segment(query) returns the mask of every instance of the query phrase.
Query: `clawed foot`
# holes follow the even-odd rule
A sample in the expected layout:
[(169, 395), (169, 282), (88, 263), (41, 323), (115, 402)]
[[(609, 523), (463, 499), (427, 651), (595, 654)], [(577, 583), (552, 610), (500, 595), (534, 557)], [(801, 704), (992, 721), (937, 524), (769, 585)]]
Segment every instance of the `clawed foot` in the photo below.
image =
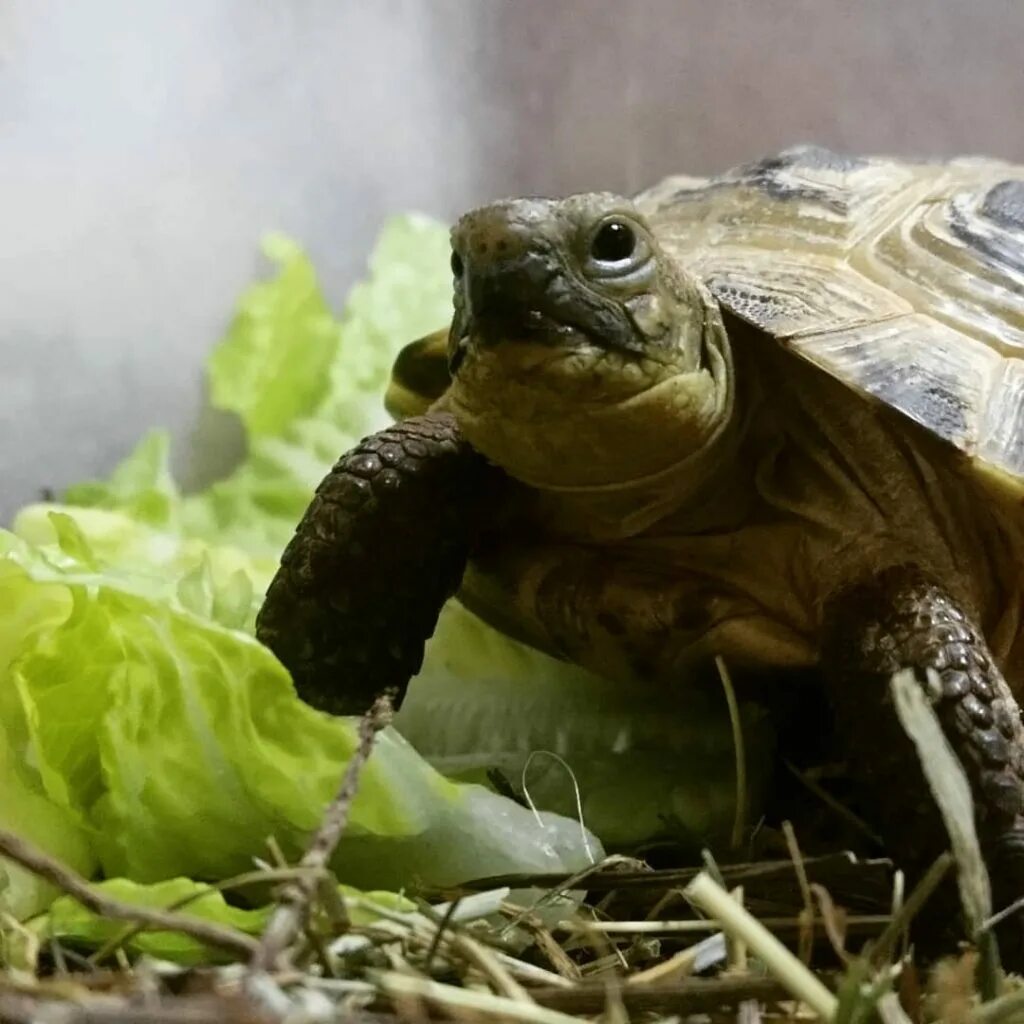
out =
[[(979, 841), (990, 872), (994, 909), (1004, 908), (1024, 894), (1024, 739), (1019, 708), (979, 629), (945, 590), (911, 567), (893, 569), (836, 595), (826, 615), (825, 656), (829, 691), (849, 759), (865, 791), (865, 804), (895, 863), (913, 876), (920, 875), (951, 842), (927, 782), (916, 749), (896, 714), (889, 683), (895, 673), (910, 668), (934, 711), (946, 738), (963, 768), (971, 790)], [(1024, 969), (1024, 912), (1008, 915), (997, 930), (1006, 967)], [(929, 932), (946, 931), (956, 904), (943, 899), (927, 913)]]

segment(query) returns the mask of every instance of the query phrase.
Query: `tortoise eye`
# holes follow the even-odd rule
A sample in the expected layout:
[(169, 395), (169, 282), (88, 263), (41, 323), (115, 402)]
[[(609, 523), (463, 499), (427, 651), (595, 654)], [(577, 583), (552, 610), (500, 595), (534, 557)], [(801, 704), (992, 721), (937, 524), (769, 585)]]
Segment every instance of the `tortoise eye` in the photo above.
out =
[(627, 224), (618, 220), (610, 220), (601, 226), (592, 239), (590, 251), (591, 257), (599, 263), (618, 263), (628, 259), (634, 254), (637, 244), (637, 238), (632, 228)]
[(458, 252), (453, 251), (451, 255), (450, 263), (452, 275), (457, 279), (462, 277), (464, 268), (462, 259)]

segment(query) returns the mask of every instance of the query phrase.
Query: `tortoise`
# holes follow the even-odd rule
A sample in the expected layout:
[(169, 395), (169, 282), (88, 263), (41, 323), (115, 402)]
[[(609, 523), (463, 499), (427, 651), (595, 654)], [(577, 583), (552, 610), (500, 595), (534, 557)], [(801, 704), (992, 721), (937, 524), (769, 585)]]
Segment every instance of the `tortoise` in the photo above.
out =
[(451, 231), (454, 313), (450, 326), (406, 346), (396, 361), (386, 403), (397, 421), (345, 453), (322, 482), (285, 553), (258, 617), (258, 636), (291, 671), (301, 698), (334, 714), (360, 713), (382, 688), (405, 690), (445, 601), (454, 594), (476, 614), (517, 639), (621, 681), (677, 679), (714, 655), (749, 671), (816, 667), (852, 770), (871, 798), (872, 821), (902, 864), (923, 869), (948, 843), (888, 686), (896, 669), (911, 668), (931, 703), (972, 787), (979, 833), (1000, 904), (1024, 893), (1024, 731), (1015, 694), (1024, 684), (1024, 167), (986, 158), (922, 160), (851, 156), (802, 145), (710, 178), (672, 176), (631, 198), (608, 193), (505, 199), (465, 213)]

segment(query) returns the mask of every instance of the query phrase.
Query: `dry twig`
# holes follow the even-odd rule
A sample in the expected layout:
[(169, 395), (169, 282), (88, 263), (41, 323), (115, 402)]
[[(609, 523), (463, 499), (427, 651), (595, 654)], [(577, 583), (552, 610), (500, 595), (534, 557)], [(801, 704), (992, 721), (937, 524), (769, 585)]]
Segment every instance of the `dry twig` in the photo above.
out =
[(545, 957), (559, 975), (568, 981), (575, 982), (580, 980), (581, 974), (578, 966), (568, 955), (541, 919), (527, 909), (506, 902), (501, 910), (522, 928), (531, 934), (538, 949)]
[(240, 931), (191, 916), (134, 905), (111, 897), (100, 891), (79, 874), (34, 845), (6, 830), (0, 830), (0, 853), (63, 891), (89, 910), (106, 918), (135, 922), (148, 928), (185, 934), (209, 946), (222, 949), (240, 957), (251, 957), (257, 949), (256, 941)]
[(5, 1024), (269, 1024), (269, 1017), (257, 1014), (245, 1000), (224, 996), (178, 997), (164, 1000), (141, 1002), (136, 999), (103, 995), (76, 1001), (37, 996), (29, 992), (0, 992), (0, 1020)]
[(791, 821), (785, 821), (782, 826), (786, 842), (798, 881), (804, 905), (800, 915), (799, 956), (804, 965), (810, 963), (814, 940), (815, 909), (810, 886), (799, 845)]
[(748, 801), (749, 803), (746, 763), (746, 750), (741, 717), (735, 691), (730, 674), (722, 656), (716, 656), (715, 661), (726, 699), (732, 732), (734, 751), (735, 783), (736, 787), (735, 796), (736, 803), (731, 838), (731, 849), (738, 850), (742, 844), (747, 825)]
[[(597, 872), (592, 868), (571, 877), (556, 873), (516, 873), (485, 877), (461, 884), (453, 891), (464, 892), (482, 891), (505, 886), (513, 889), (541, 888), (559, 891), (575, 888), (583, 888), (592, 893), (624, 889), (649, 889), (662, 890), (686, 885), (705, 868), (699, 867), (653, 870), (621, 870), (611, 858), (599, 864)], [(842, 852), (804, 858), (804, 866), (810, 880), (826, 884), (832, 892), (840, 891), (844, 881), (855, 880), (860, 885), (877, 889), (888, 897), (892, 864), (885, 858), (860, 860), (850, 853)], [(755, 882), (764, 883), (793, 878), (793, 862), (788, 859), (748, 862), (720, 865), (720, 871), (727, 885), (743, 884), (746, 889), (753, 889)], [(445, 890), (444, 894), (451, 896), (453, 890)]]
[(871, 960), (878, 968), (892, 959), (901, 935), (909, 928), (911, 922), (942, 882), (950, 869), (955, 863), (952, 853), (945, 851), (933, 863), (920, 880), (881, 934), (871, 946)]
[(318, 887), (317, 872), (325, 869), (345, 829), (362, 770), (372, 751), (376, 734), (390, 723), (392, 715), (391, 695), (385, 694), (376, 700), (359, 724), (359, 743), (347, 765), (336, 795), (328, 806), (320, 825), (298, 867), (310, 872), (284, 889), (250, 962), (253, 971), (265, 971), (273, 968), (281, 956), (304, 928), (309, 917), (310, 906)]
[[(620, 989), (620, 997), (627, 1010), (635, 1013), (652, 1012), (685, 1015), (717, 1010), (749, 1000), (768, 1001), (783, 1000), (787, 994), (785, 988), (774, 978), (748, 975), (707, 979), (694, 979), (651, 986), (625, 986)], [(531, 995), (538, 1004), (568, 1013), (592, 1015), (602, 1012), (607, 1001), (607, 986), (603, 983), (586, 983), (569, 989), (555, 988), (531, 989)]]

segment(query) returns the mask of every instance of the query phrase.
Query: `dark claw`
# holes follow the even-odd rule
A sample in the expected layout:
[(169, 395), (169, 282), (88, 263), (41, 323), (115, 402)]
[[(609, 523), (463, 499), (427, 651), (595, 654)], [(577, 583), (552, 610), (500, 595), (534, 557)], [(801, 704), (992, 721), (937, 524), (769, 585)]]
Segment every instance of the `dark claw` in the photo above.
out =
[[(971, 784), (979, 836), (989, 866), (996, 910), (1024, 894), (1024, 732), (1017, 703), (988, 652), (983, 636), (943, 590), (910, 567), (889, 570), (879, 578), (837, 594), (827, 610), (823, 654), (839, 728), (845, 735), (851, 762), (859, 778), (869, 781), (864, 805), (898, 865), (916, 873), (923, 870), (950, 842), (936, 809), (924, 794), (928, 792), (914, 749), (891, 710), (880, 714), (888, 693), (888, 681), (894, 668), (912, 668), (924, 686), (929, 669), (938, 672), (941, 699), (934, 705), (945, 732)], [(1024, 917), (1018, 913), (1004, 923), (999, 932), (1004, 964), (1018, 971), (1024, 964)], [(936, 932), (944, 917), (940, 911), (929, 924)], [(915, 787), (923, 795), (911, 813)], [(955, 887), (949, 886), (946, 897), (955, 899)]]

